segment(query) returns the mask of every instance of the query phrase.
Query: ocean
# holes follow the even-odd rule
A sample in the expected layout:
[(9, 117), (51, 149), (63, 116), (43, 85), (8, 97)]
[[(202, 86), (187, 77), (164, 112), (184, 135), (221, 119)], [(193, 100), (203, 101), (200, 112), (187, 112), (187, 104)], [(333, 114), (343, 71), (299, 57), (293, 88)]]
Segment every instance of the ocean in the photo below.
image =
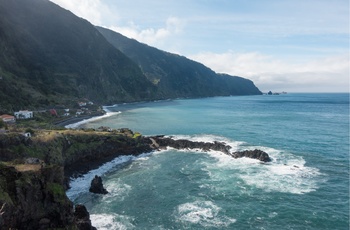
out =
[[(260, 149), (268, 153), (272, 158), (272, 162), (264, 164), (256, 160), (243, 158), (234, 159), (220, 152), (207, 152), (169, 149), (137, 156), (122, 156), (82, 176), (71, 181), (72, 188), (66, 193), (74, 203), (83, 203), (90, 213), (93, 225), (100, 229), (276, 229), (349, 229), (349, 93), (304, 94), (300, 93), (275, 95), (243, 96), (203, 98), (199, 99), (183, 99), (125, 104), (105, 107), (108, 112), (107, 116), (86, 122), (79, 123), (79, 127), (94, 128), (105, 126), (118, 129), (126, 127), (146, 135), (158, 135), (162, 134), (176, 138), (203, 141), (222, 141), (232, 146), (232, 150)], [(88, 189), (93, 175), (100, 175), (109, 194), (99, 195), (89, 193)]]

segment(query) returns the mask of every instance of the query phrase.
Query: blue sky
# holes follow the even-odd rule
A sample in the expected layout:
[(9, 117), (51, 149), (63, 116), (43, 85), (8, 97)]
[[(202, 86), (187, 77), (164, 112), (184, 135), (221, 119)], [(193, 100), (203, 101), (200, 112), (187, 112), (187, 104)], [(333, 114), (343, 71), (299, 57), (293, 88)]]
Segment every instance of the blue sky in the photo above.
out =
[(343, 0), (204, 0), (127, 0), (51, 0), (55, 3), (96, 25), (102, 26), (119, 32), (126, 36), (160, 49), (179, 54), (200, 62), (217, 72), (221, 72), (244, 77), (252, 80), (262, 91), (313, 92), (349, 92), (349, 0)]

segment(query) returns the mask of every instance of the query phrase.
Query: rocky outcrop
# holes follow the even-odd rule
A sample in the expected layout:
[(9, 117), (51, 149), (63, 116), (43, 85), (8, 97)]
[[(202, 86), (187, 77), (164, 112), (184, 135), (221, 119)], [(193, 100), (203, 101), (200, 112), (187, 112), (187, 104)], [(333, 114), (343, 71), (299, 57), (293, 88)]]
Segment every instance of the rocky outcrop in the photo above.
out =
[[(74, 213), (73, 204), (67, 197), (65, 193), (66, 182), (65, 175), (72, 176), (75, 172), (84, 173), (120, 155), (135, 155), (169, 147), (180, 149), (200, 149), (204, 151), (220, 151), (235, 158), (246, 157), (257, 159), (264, 162), (271, 160), (267, 153), (260, 150), (249, 150), (238, 152), (231, 152), (231, 147), (223, 142), (199, 142), (187, 140), (177, 140), (170, 137), (158, 136), (144, 137), (127, 129), (118, 132), (107, 133), (91, 131), (75, 131), (69, 130), (45, 132), (42, 138), (38, 136), (27, 139), (23, 138), (19, 135), (0, 135), (0, 161), (11, 161), (14, 167), (0, 163), (0, 229), (42, 229), (55, 228), (78, 229), (92, 229), (88, 213), (85, 207), (77, 205)], [(107, 192), (103, 187), (101, 178), (95, 177), (92, 190), (103, 194)]]
[(30, 170), (26, 171), (23, 167), (21, 172), (13, 167), (1, 165), (0, 168), (0, 205), (1, 209), (0, 214), (0, 223), (1, 229), (37, 229), (60, 228), (69, 226), (74, 227), (73, 212), (73, 204), (67, 197), (64, 189), (62, 185), (64, 176), (62, 167), (58, 166), (52, 166), (46, 167), (37, 171)]
[(80, 204), (79, 204), (75, 206), (74, 219), (74, 221), (77, 226), (79, 230), (96, 230), (96, 228), (91, 225), (90, 215), (85, 206)]
[(95, 175), (94, 179), (91, 182), (91, 186), (89, 190), (91, 193), (102, 194), (108, 194), (108, 192), (104, 187), (102, 182), (102, 178), (99, 176)]
[(230, 153), (231, 146), (230, 146), (223, 142), (216, 142), (218, 141), (210, 142), (199, 142), (182, 139), (177, 140), (170, 137), (158, 136), (149, 137), (149, 142), (153, 149), (160, 149), (168, 147), (179, 149), (200, 149), (203, 151), (211, 151), (209, 150), (219, 151), (236, 158), (246, 157), (261, 160), (259, 161), (267, 162), (271, 161), (270, 157), (266, 152), (259, 150), (247, 150), (239, 152)]
[(270, 162), (271, 160), (268, 154), (265, 152), (261, 150), (256, 149), (254, 150), (248, 150), (231, 153), (230, 155), (235, 158), (247, 157), (250, 158), (257, 159), (264, 162)]
[[(47, 166), (34, 170), (29, 166), (28, 170), (25, 167), (13, 167), (0, 164), (0, 229), (24, 229), (28, 230), (47, 229), (74, 229), (85, 230), (96, 229), (91, 226), (88, 212), (81, 205), (77, 205), (74, 213), (73, 204), (68, 198), (65, 193), (63, 182), (64, 178), (63, 167), (55, 165)], [(22, 169), (20, 171), (16, 168)]]

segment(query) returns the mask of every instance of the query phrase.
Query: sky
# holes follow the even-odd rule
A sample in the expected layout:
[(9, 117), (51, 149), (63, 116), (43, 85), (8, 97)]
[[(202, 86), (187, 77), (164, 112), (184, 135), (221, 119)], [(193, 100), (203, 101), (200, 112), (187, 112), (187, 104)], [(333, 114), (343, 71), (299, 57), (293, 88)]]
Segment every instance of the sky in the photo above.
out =
[(53, 2), (96, 25), (108, 28), (138, 41), (163, 50), (185, 56), (191, 59), (202, 63), (216, 72), (239, 76), (252, 80), (261, 91), (285, 92), (349, 92), (349, 71), (350, 67), (349, 50), (349, 0), (194, 0), (50, 0)]

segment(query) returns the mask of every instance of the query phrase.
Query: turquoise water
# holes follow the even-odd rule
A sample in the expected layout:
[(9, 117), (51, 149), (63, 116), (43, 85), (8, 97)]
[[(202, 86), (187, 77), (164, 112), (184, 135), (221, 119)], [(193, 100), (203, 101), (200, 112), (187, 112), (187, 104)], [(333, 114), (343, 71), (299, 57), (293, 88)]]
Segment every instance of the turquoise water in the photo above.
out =
[[(218, 97), (201, 99), (175, 100), (120, 105), (106, 108), (111, 112), (107, 117), (86, 123), (80, 126), (97, 128), (102, 125), (117, 128), (127, 127), (146, 135), (164, 134), (186, 139), (206, 141), (223, 141), (231, 145), (234, 150), (254, 149), (258, 148), (267, 152), (274, 159), (270, 164), (264, 164), (252, 159), (234, 159), (217, 152), (204, 153), (199, 151), (178, 151), (171, 149), (137, 157), (123, 156), (71, 182), (72, 188), (66, 193), (76, 203), (84, 203), (90, 212), (93, 224), (100, 229), (349, 229), (349, 94), (284, 94), (271, 96)], [(95, 174), (102, 175), (105, 186), (110, 193), (104, 196), (87, 193), (90, 181)]]

